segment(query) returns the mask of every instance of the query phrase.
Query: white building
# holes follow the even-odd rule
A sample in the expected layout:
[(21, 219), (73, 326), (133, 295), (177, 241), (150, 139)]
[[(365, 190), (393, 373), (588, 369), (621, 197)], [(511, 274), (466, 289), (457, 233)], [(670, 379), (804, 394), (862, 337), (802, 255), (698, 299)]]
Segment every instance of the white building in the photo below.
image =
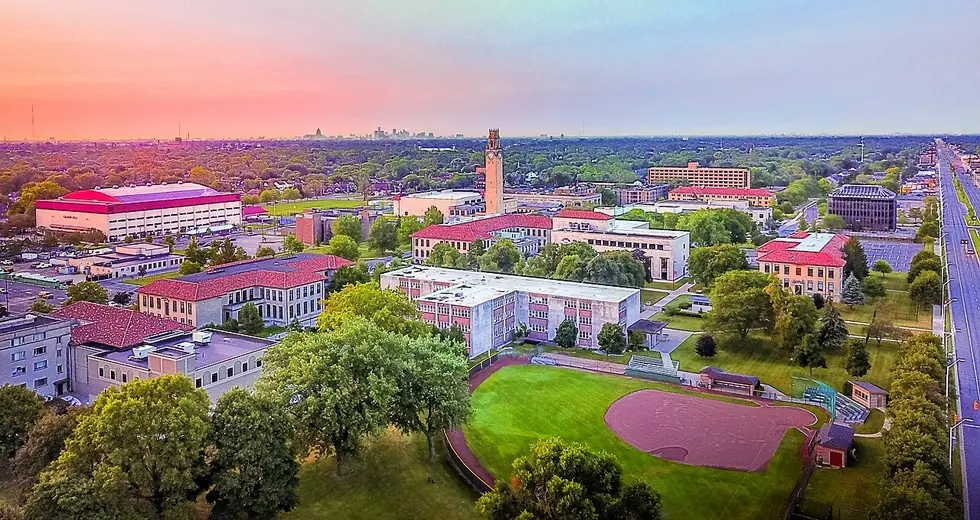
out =
[(429, 208), (435, 206), (447, 220), (455, 216), (467, 216), (485, 212), (485, 201), (482, 193), (471, 191), (443, 190), (403, 195), (397, 195), (393, 198), (394, 212), (395, 216), (407, 216), (422, 217)]

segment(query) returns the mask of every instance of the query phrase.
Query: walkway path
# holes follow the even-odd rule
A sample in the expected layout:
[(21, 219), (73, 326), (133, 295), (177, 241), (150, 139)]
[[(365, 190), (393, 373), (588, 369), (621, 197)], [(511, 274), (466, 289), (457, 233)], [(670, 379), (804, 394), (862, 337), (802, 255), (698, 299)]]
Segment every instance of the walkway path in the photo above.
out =
[(680, 296), (689, 293), (693, 283), (687, 283), (670, 292), (663, 298), (652, 305), (644, 308), (641, 312), (640, 317), (642, 319), (648, 319), (653, 315), (661, 311), (669, 303)]

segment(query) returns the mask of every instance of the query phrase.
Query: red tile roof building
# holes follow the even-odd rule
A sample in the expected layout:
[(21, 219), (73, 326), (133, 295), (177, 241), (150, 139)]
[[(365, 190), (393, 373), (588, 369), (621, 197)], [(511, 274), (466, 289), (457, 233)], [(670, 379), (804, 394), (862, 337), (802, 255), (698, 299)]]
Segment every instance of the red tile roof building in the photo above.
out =
[(479, 218), (459, 223), (428, 226), (412, 235), (413, 241), (413, 262), (424, 263), (431, 253), (432, 248), (443, 242), (448, 242), (462, 254), (466, 254), (473, 243), (479, 240), (487, 247), (497, 240), (504, 239), (512, 240), (519, 249), (526, 254), (535, 254), (540, 247), (550, 242), (550, 235), (552, 227), (552, 219), (547, 216), (519, 214), (506, 214)]
[(729, 201), (747, 201), (751, 207), (772, 207), (774, 200), (774, 195), (769, 191), (762, 189), (723, 187), (711, 187), (683, 186), (671, 190), (668, 194), (668, 200), (675, 201), (701, 201), (706, 202)]
[(255, 304), (267, 324), (284, 326), (296, 321), (310, 326), (322, 307), (321, 301), (325, 296), (327, 283), (335, 271), (341, 267), (352, 265), (352, 262), (336, 256), (306, 253), (287, 257), (268, 257), (221, 265), (202, 272), (173, 279), (157, 280), (137, 290), (139, 307), (142, 312), (176, 320), (180, 323), (199, 327), (212, 323), (218, 324), (237, 317), (241, 307), (250, 302)]
[(701, 168), (698, 162), (691, 162), (685, 167), (652, 167), (647, 170), (647, 182), (651, 185), (667, 182), (678, 181), (695, 186), (706, 186), (744, 188), (749, 188), (751, 184), (750, 170), (746, 168)]
[(153, 316), (130, 309), (87, 302), (77, 302), (52, 312), (53, 317), (76, 320), (79, 324), (72, 330), (71, 345), (92, 344), (119, 349), (131, 348), (140, 345), (145, 337), (164, 332), (193, 330), (191, 326), (170, 319)]
[(782, 283), (783, 287), (791, 290), (796, 294), (812, 294), (819, 293), (829, 300), (838, 300), (842, 286), (843, 269), (845, 262), (842, 249), (849, 237), (843, 234), (811, 233), (795, 233), (789, 237), (775, 239), (764, 244), (757, 249), (757, 261), (761, 272), (774, 274)]

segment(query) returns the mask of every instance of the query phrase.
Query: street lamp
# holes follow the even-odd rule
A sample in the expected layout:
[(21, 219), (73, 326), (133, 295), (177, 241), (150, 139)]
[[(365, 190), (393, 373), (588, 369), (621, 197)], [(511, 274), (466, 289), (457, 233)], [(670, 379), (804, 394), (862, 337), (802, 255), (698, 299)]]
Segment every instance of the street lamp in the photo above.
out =
[(962, 358), (958, 358), (954, 360), (950, 358), (947, 358), (946, 372), (945, 381), (945, 396), (947, 400), (947, 410), (949, 406), (948, 398), (949, 400), (949, 383), (950, 379), (949, 376), (951, 368), (957, 364), (966, 361)]
[(953, 441), (953, 435), (956, 428), (965, 423), (971, 423), (974, 421), (970, 418), (963, 418), (958, 421), (950, 427), (949, 434), (949, 466), (952, 467)]

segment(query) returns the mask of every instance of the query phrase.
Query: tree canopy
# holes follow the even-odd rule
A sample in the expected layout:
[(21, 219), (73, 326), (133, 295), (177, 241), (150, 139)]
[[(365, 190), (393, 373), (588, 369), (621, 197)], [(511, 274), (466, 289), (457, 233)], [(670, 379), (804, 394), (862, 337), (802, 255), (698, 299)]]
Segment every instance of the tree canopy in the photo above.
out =
[(769, 275), (756, 271), (730, 271), (718, 277), (711, 291), (712, 310), (708, 314), (708, 329), (715, 331), (734, 333), (740, 339), (744, 339), (750, 330), (756, 328), (767, 328), (773, 325), (774, 313), (771, 299), (767, 289), (771, 279)]
[(689, 272), (696, 282), (707, 288), (711, 287), (716, 278), (729, 271), (742, 270), (748, 269), (748, 262), (744, 251), (736, 245), (720, 245), (718, 246), (700, 247), (692, 250), (688, 261)]
[(82, 301), (101, 304), (107, 304), (109, 300), (108, 291), (98, 283), (87, 281), (73, 284), (67, 288), (66, 292), (68, 299), (65, 304), (69, 304)]

